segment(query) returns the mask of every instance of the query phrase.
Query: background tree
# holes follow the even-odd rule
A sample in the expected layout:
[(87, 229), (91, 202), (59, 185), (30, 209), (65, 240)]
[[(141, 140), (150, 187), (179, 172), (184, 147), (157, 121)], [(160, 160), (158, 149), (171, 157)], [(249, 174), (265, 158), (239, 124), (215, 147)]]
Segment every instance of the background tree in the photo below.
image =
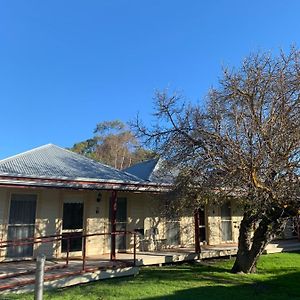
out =
[(86, 156), (119, 169), (123, 169), (133, 164), (153, 157), (154, 153), (143, 148), (142, 148), (138, 140), (123, 122), (116, 120), (111, 121), (106, 121), (99, 123), (94, 131), (94, 137), (85, 141), (74, 144), (70, 150)]
[(179, 172), (174, 189), (182, 206), (197, 207), (208, 200), (220, 203), (231, 198), (240, 202), (244, 209), (243, 217), (240, 227), (237, 257), (232, 272), (255, 272), (257, 260), (274, 235), (278, 234), (284, 227), (288, 216), (297, 214), (299, 208), (300, 124), (300, 75), (299, 52), (293, 48), (288, 55), (281, 53), (277, 58), (267, 54), (255, 54), (247, 58), (238, 70), (225, 69), (218, 88), (210, 90), (205, 107), (184, 102), (179, 94), (170, 95), (166, 92), (157, 92), (154, 116), (158, 124), (148, 129), (138, 119), (134, 127), (140, 136), (168, 161), (169, 165), (179, 168)]

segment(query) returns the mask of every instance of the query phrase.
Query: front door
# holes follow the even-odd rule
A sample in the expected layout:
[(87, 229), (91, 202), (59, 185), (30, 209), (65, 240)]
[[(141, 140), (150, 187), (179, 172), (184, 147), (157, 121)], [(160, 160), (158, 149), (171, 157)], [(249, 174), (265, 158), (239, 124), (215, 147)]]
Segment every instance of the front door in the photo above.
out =
[[(125, 198), (117, 198), (117, 203), (116, 222), (116, 231), (126, 231), (127, 227), (127, 199)], [(124, 235), (117, 235), (116, 238), (116, 249), (119, 251), (126, 251), (126, 234), (122, 234)]]
[(206, 240), (206, 220), (205, 207), (200, 207), (198, 211), (199, 215), (199, 234), (200, 242), (205, 242)]
[[(8, 229), (8, 240), (12, 241), (20, 239), (31, 239), (34, 237), (36, 209), (37, 195), (31, 194), (12, 194), (11, 199), (9, 216)], [(24, 245), (8, 247), (7, 252), (7, 257), (11, 258), (22, 257), (33, 257), (33, 244)]]
[(180, 222), (177, 220), (171, 220), (166, 222), (166, 242), (168, 245), (172, 245), (177, 246), (180, 244)]
[(221, 231), (222, 241), (228, 242), (226, 241), (232, 241), (232, 223), (231, 210), (231, 206), (230, 202), (225, 202), (221, 207)]
[(63, 218), (62, 233), (63, 237), (62, 244), (62, 252), (67, 252), (68, 248), (70, 252), (82, 251), (82, 244), (83, 222), (83, 213), (84, 209), (83, 200), (79, 198), (71, 198), (64, 201), (63, 208)]

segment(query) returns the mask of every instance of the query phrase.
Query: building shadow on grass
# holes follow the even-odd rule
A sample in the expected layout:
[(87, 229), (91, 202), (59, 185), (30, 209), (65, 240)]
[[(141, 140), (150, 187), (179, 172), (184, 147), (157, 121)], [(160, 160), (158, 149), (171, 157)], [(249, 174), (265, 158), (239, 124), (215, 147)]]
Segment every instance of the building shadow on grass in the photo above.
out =
[(224, 279), (224, 281), (217, 279), (215, 283), (211, 284), (211, 282), (206, 286), (195, 288), (189, 288), (177, 291), (170, 295), (143, 297), (144, 300), (177, 300), (182, 299), (186, 300), (193, 299), (207, 299), (212, 300), (219, 299), (224, 300), (228, 299), (232, 300), (239, 299), (252, 299), (250, 300), (259, 299), (290, 299), (300, 299), (300, 272), (295, 272), (284, 275), (281, 275), (269, 280), (261, 281), (255, 281), (252, 283), (244, 283), (242, 284), (237, 281)]
[[(228, 269), (220, 267), (217, 267), (213, 265), (207, 265), (195, 263), (183, 263), (181, 264), (164, 266), (162, 267), (144, 267), (142, 268), (138, 277), (135, 281), (135, 285), (139, 283), (143, 285), (148, 282), (150, 283), (161, 280), (170, 279), (174, 282), (175, 281), (181, 282), (184, 281), (199, 281), (199, 275), (203, 275), (213, 273), (221, 273), (228, 272)], [(124, 281), (124, 278), (120, 278), (118, 279), (106, 281), (106, 284), (115, 286), (116, 281)]]
[[(132, 289), (137, 289), (136, 297), (133, 292), (128, 299), (160, 300), (195, 299), (207, 299), (211, 300), (218, 299), (224, 300), (228, 299), (232, 300), (239, 299), (274, 299), (278, 300), (283, 299), (300, 299), (300, 274), (298, 266), (288, 265), (281, 268), (279, 263), (270, 265), (269, 268), (264, 267), (259, 270), (259, 275), (235, 275), (229, 273), (231, 261), (226, 262), (222, 265), (216, 266), (213, 261), (210, 262), (195, 263), (158, 267), (146, 267), (142, 268), (140, 273), (137, 277), (119, 278), (102, 281), (96, 284), (92, 283), (81, 285), (76, 288), (76, 296), (74, 300), (86, 297), (90, 293), (94, 293), (93, 288), (100, 296), (102, 292), (101, 284), (104, 283), (105, 294), (98, 299), (111, 299), (109, 290), (114, 291), (118, 290), (118, 286), (126, 286), (130, 284)], [(60, 289), (53, 291), (49, 291), (47, 299), (51, 299), (65, 290), (67, 294), (68, 289)], [(121, 288), (119, 295), (123, 293)], [(173, 287), (167, 285), (172, 283)], [(160, 296), (153, 296), (156, 294), (160, 294)], [(127, 290), (123, 292), (127, 295)]]

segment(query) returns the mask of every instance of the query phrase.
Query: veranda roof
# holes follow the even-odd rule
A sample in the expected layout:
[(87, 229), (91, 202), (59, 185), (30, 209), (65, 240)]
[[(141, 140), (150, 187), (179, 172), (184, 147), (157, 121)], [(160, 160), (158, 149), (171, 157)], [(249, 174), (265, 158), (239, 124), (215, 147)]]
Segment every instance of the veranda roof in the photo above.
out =
[(159, 190), (161, 187), (156, 183), (148, 182), (143, 179), (123, 171), (118, 170), (109, 166), (100, 163), (73, 152), (52, 144), (48, 144), (8, 158), (0, 160), (0, 185), (12, 186), (25, 185), (23, 186), (45, 187), (89, 189), (112, 189), (135, 190)]

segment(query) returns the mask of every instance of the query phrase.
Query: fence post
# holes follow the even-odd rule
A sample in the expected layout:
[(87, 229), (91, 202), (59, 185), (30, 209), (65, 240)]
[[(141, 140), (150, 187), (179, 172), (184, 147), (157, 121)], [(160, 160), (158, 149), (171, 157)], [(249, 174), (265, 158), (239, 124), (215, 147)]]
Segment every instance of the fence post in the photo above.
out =
[[(66, 262), (66, 266), (70, 265), (69, 264), (69, 259), (70, 245), (70, 237), (68, 234), (67, 241), (67, 251)], [(63, 242), (63, 239), (62, 240)]]
[(194, 236), (195, 242), (195, 252), (197, 255), (199, 260), (200, 258), (201, 249), (200, 245), (200, 241), (199, 220), (199, 210), (198, 208), (194, 210), (194, 228), (195, 238)]
[(111, 239), (110, 260), (116, 260), (116, 233), (117, 215), (116, 217), (117, 211), (117, 191), (113, 190), (110, 202), (111, 201), (110, 206), (111, 204), (111, 212), (110, 216), (111, 224)]
[(82, 260), (83, 258), (82, 265), (82, 271), (86, 270), (85, 269), (86, 261), (86, 237), (84, 234), (83, 238), (83, 242), (82, 255)]
[(43, 298), (44, 277), (44, 270), (45, 266), (46, 256), (42, 254), (43, 255), (39, 255), (36, 260), (36, 270), (35, 283), (35, 287), (34, 300), (42, 300)]
[(133, 263), (135, 267), (136, 265), (136, 253), (137, 239), (137, 234), (138, 233), (134, 232), (134, 263)]

